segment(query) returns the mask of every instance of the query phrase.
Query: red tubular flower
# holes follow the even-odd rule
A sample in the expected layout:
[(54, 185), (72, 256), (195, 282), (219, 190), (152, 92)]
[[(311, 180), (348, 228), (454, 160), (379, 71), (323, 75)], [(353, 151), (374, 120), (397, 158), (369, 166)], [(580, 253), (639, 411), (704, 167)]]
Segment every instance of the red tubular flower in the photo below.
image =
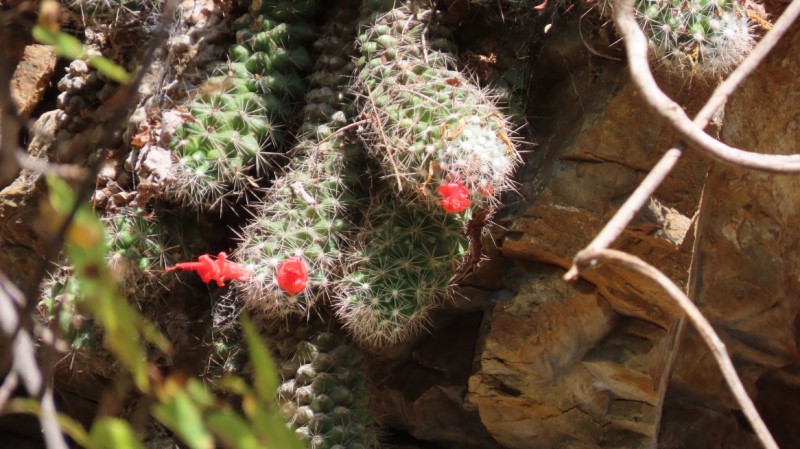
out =
[(221, 252), (217, 255), (217, 260), (213, 260), (209, 254), (200, 255), (197, 262), (185, 262), (177, 263), (175, 266), (167, 267), (165, 271), (169, 272), (177, 269), (185, 271), (196, 271), (203, 281), (207, 283), (215, 280), (219, 287), (225, 286), (224, 281), (229, 280), (246, 280), (253, 276), (253, 272), (247, 268), (227, 260), (227, 253)]
[(296, 256), (292, 256), (288, 260), (283, 262), (278, 268), (276, 275), (276, 279), (279, 287), (292, 296), (296, 295), (305, 289), (308, 281), (308, 274), (304, 263), (300, 257)]
[(470, 205), (469, 192), (460, 181), (441, 184), (437, 190), (438, 194), (442, 196), (441, 203), (444, 209), (448, 213), (460, 213), (467, 209)]

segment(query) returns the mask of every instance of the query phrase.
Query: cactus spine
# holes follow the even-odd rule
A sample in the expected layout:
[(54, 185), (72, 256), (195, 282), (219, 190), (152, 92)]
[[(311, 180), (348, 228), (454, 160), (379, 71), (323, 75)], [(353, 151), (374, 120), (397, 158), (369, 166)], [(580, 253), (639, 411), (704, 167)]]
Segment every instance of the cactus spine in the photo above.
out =
[(497, 193), (511, 188), (509, 177), (520, 160), (509, 138), (506, 119), (484, 92), (455, 70), (448, 51), (449, 42), (426, 35), (433, 13), (429, 10), (412, 11), (409, 6), (399, 6), (382, 15), (371, 0), (364, 3), (365, 15), (374, 19), (358, 39), (360, 46), (359, 70), (354, 89), (360, 96), (361, 115), (372, 118), (372, 125), (365, 136), (373, 155), (380, 161), (384, 173), (398, 190), (419, 193), (418, 198), (438, 208), (435, 190), (443, 183), (460, 182), (467, 188), (473, 206), (485, 205)]
[(199, 90), (198, 95), (189, 107), (193, 120), (181, 124), (172, 140), (172, 148), (178, 160), (172, 194), (187, 203), (208, 209), (224, 205), (224, 201), (234, 200), (254, 185), (256, 179), (265, 174), (270, 161), (268, 149), (274, 150), (282, 144), (286, 136), (282, 130), (292, 117), (294, 104), (304, 91), (303, 73), (310, 67), (310, 58), (305, 46), (313, 38), (313, 28), (306, 20), (312, 17), (317, 3), (312, 0), (301, 1), (251, 2), (249, 13), (233, 22), (237, 44), (229, 49), (230, 63), (220, 69), (224, 74), (209, 79)]
[[(292, 153), (293, 160), (287, 172), (276, 180), (259, 206), (255, 217), (244, 230), (237, 258), (256, 273), (252, 281), (237, 284), (248, 306), (269, 316), (282, 316), (305, 313), (321, 295), (325, 295), (335, 279), (342, 239), (351, 226), (348, 221), (349, 209), (354, 200), (351, 192), (357, 177), (355, 171), (360, 148), (351, 135), (339, 131), (353, 115), (352, 101), (346, 93), (347, 78), (352, 72), (349, 56), (351, 36), (346, 18), (341, 17), (328, 26), (324, 37), (314, 44), (320, 53), (315, 73), (311, 77), (312, 88), (306, 96), (307, 104), (304, 110), (303, 134)], [(282, 290), (276, 281), (276, 270), (291, 257), (300, 257), (308, 272), (308, 287), (293, 296)]]

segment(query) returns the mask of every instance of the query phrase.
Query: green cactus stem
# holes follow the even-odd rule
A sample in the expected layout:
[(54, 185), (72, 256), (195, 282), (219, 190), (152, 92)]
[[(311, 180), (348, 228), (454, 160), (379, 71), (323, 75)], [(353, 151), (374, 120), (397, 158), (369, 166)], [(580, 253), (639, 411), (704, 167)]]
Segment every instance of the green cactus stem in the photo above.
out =
[(180, 125), (172, 141), (172, 149), (178, 162), (175, 167), (175, 181), (171, 188), (172, 195), (184, 202), (204, 209), (221, 208), (226, 202), (235, 202), (245, 192), (257, 186), (256, 181), (267, 173), (273, 154), (285, 143), (288, 136), (287, 129), (298, 100), (305, 91), (304, 74), (310, 67), (311, 61), (306, 47), (314, 37), (314, 27), (307, 21), (313, 17), (316, 1), (306, 1), (252, 2), (248, 13), (233, 22), (237, 43), (228, 50), (230, 62), (219, 70), (221, 74), (210, 79), (198, 89), (198, 94), (188, 109), (193, 119)]
[[(277, 317), (306, 313), (323, 297), (327, 296), (337, 277), (341, 243), (350, 229), (350, 208), (354, 202), (352, 190), (357, 183), (360, 147), (356, 138), (342, 129), (354, 115), (352, 99), (346, 92), (346, 82), (353, 69), (349, 59), (352, 37), (345, 16), (353, 13), (345, 9), (326, 28), (325, 35), (314, 44), (318, 52), (317, 67), (311, 78), (312, 88), (306, 96), (307, 103), (303, 112), (302, 136), (291, 154), (293, 159), (286, 173), (274, 181), (256, 210), (255, 216), (243, 231), (241, 243), (236, 258), (255, 272), (253, 279), (237, 285), (248, 307), (268, 316)], [(307, 286), (295, 295), (281, 288), (278, 275), (281, 266), (296, 257), (301, 261), (308, 275)]]
[(405, 3), (383, 14), (369, 0), (363, 6), (369, 27), (357, 38), (360, 46), (359, 69), (353, 89), (358, 94), (362, 116), (370, 118), (370, 126), (364, 135), (373, 156), (379, 161), (385, 175), (398, 191), (413, 193), (429, 206), (438, 207), (437, 188), (444, 183), (459, 182), (467, 188), (473, 208), (495, 202), (495, 195), (512, 187), (510, 176), (520, 160), (512, 142), (506, 118), (493, 103), (487, 91), (481, 89), (454, 68), (449, 42), (430, 33), (432, 14), (430, 10), (414, 10)]
[(426, 209), (412, 201), (402, 201), (393, 195), (375, 203), (366, 217), (370, 225), (358, 234), (356, 246), (349, 252), (345, 267), (345, 276), (336, 288), (340, 296), (334, 301), (338, 316), (356, 341), (377, 347), (395, 344), (415, 335), (426, 325), (429, 311), (446, 298), (454, 275), (459, 272), (469, 249), (469, 240), (464, 234), (464, 216)]

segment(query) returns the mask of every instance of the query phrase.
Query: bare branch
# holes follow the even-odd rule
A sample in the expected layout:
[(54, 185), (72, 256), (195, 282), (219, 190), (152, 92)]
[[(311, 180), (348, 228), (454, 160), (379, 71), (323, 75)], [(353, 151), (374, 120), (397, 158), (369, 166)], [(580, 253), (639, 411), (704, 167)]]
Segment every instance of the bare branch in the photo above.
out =
[(22, 168), (41, 175), (54, 175), (66, 180), (71, 180), (80, 181), (85, 180), (88, 173), (86, 168), (80, 166), (69, 164), (59, 164), (51, 163), (44, 159), (31, 157), (23, 151), (18, 149), (15, 153), (16, 160)]
[[(637, 188), (587, 247), (576, 255), (572, 266), (565, 277), (568, 281), (577, 279), (579, 261), (583, 260), (591, 250), (600, 250), (608, 248), (620, 235), (648, 199), (657, 189), (674, 167), (686, 146), (685, 142), (679, 140), (662, 157)], [(795, 0), (775, 23), (773, 27), (746, 58), (715, 90), (693, 121), (698, 128), (704, 128), (717, 110), (724, 105), (731, 94), (739, 85), (762, 61), (786, 32), (800, 14), (800, 0)]]
[(28, 330), (21, 327), (20, 311), (24, 308), (24, 298), (21, 291), (6, 277), (4, 273), (0, 272), (0, 332), (8, 339), (12, 341), (10, 346), (13, 356), (13, 361), (11, 371), (0, 388), (0, 410), (4, 404), (20, 378), (29, 395), (41, 398), (41, 411), (39, 417), (46, 443), (48, 449), (69, 449), (57, 421), (56, 412), (52, 391), (52, 387), (42, 374), (36, 360), (36, 350), (34, 342)]
[(762, 444), (765, 449), (779, 449), (777, 444), (773, 438), (748, 395), (737, 373), (724, 344), (711, 325), (696, 306), (676, 284), (660, 271), (637, 257), (620, 251), (604, 249), (592, 252), (588, 260), (592, 260), (581, 268), (586, 269), (598, 262), (613, 262), (629, 268), (655, 281), (683, 310), (694, 325), (704, 341), (708, 346), (733, 394)]
[[(648, 40), (636, 22), (633, 10), (633, 0), (615, 0), (614, 14), (616, 25), (625, 42), (632, 79), (650, 106), (676, 129), (684, 140), (690, 145), (719, 161), (729, 164), (772, 173), (793, 173), (800, 172), (800, 154), (790, 155), (762, 154), (745, 151), (726, 145), (706, 133), (689, 119), (681, 107), (660, 90), (650, 71), (647, 56)], [(789, 16), (800, 8), (798, 1), (794, 1), (786, 11)]]
[(40, 402), (41, 408), (39, 418), (47, 449), (68, 449), (67, 445), (60, 427), (57, 416), (57, 412), (54, 401), (52, 385), (48, 385), (45, 390)]
[(12, 393), (18, 384), (18, 374), (14, 371), (10, 371), (6, 376), (3, 382), (0, 386), (0, 412), (4, 409), (6, 404)]

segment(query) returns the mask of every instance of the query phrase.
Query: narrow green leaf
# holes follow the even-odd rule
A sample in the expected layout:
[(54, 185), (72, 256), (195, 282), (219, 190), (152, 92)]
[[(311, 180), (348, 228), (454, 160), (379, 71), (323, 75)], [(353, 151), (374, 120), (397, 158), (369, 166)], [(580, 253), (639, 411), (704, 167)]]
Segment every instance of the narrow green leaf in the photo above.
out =
[(196, 378), (190, 378), (187, 382), (185, 389), (192, 401), (203, 409), (210, 408), (215, 405), (215, 399), (213, 395), (209, 393), (204, 384)]
[(116, 81), (122, 84), (126, 84), (130, 82), (131, 78), (130, 74), (121, 67), (105, 57), (99, 56), (90, 56), (88, 59), (89, 64), (91, 65), (114, 81)]
[(70, 59), (79, 59), (85, 54), (85, 50), (79, 40), (74, 37), (67, 34), (38, 25), (33, 27), (33, 37), (42, 44), (54, 46), (57, 55), (63, 57)]
[(98, 449), (145, 449), (130, 426), (126, 421), (120, 419), (108, 417), (100, 417), (93, 423), (90, 435), (93, 448)]
[(107, 58), (100, 56), (88, 56), (81, 42), (73, 36), (39, 25), (35, 25), (32, 32), (34, 39), (43, 44), (53, 46), (58, 56), (73, 60), (78, 59), (87, 58), (88, 63), (111, 79), (120, 83), (125, 84), (129, 83), (131, 78), (130, 74), (123, 68)]
[[(206, 420), (209, 429), (222, 441), (224, 445), (233, 449), (258, 449), (262, 447), (252, 432), (250, 426), (238, 416), (230, 412), (224, 411), (214, 411), (209, 414)], [(274, 449), (285, 449), (279, 446), (275, 446)]]
[(169, 398), (161, 398), (162, 402), (153, 407), (152, 415), (160, 422), (175, 433), (178, 437), (192, 449), (210, 449), (214, 448), (213, 438), (203, 423), (201, 413), (197, 404), (193, 403), (187, 393), (183, 390), (173, 391)]
[(226, 392), (235, 394), (241, 396), (251, 395), (252, 393), (248, 384), (242, 379), (235, 376), (227, 375), (215, 384), (217, 389)]
[(242, 316), (242, 326), (249, 351), (250, 360), (253, 365), (254, 373), (253, 380), (259, 400), (265, 402), (271, 402), (275, 400), (276, 395), (279, 384), (279, 378), (277, 369), (270, 355), (259, 334), (250, 320), (246, 316)]

